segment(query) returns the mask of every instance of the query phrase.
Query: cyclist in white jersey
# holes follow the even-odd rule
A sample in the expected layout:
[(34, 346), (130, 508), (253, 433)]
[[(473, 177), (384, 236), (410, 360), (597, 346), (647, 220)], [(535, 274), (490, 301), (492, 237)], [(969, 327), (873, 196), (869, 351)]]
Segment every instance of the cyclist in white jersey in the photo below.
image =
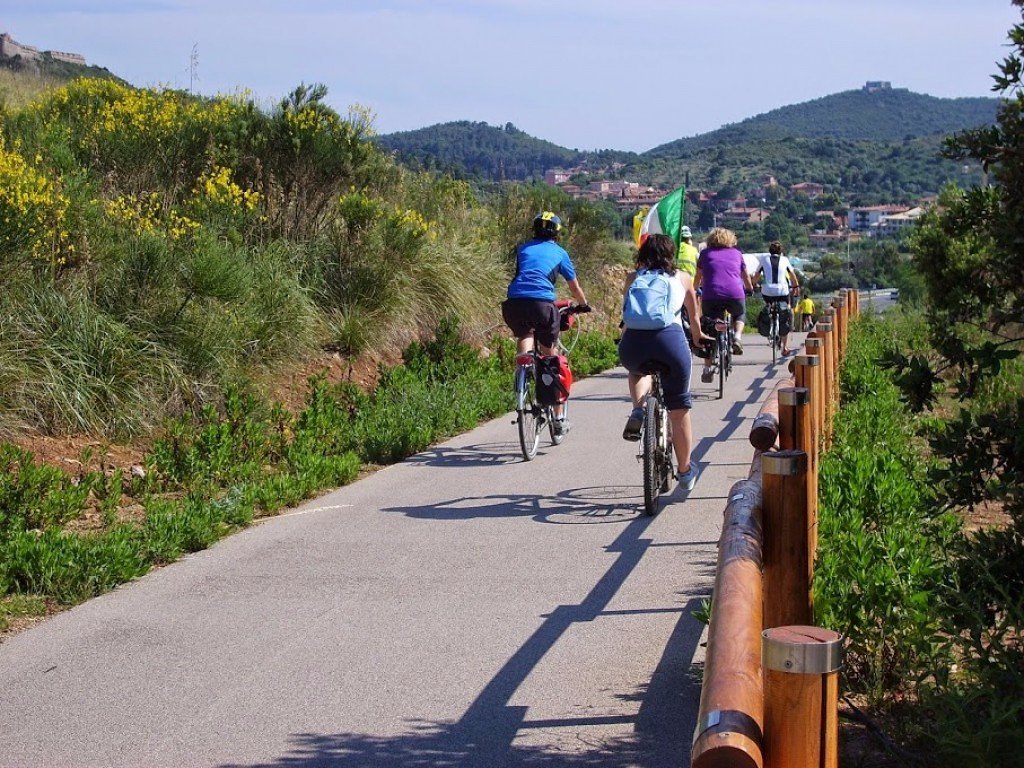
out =
[[(790, 313), (790, 297), (799, 294), (800, 287), (798, 279), (790, 261), (784, 254), (781, 241), (772, 241), (769, 246), (769, 253), (757, 255), (759, 266), (753, 282), (760, 284), (761, 294), (765, 304), (778, 303), (780, 313)], [(781, 336), (781, 350), (783, 355), (788, 355), (790, 351), (788, 344), (789, 333)], [(784, 325), (788, 328), (792, 326), (791, 316)]]

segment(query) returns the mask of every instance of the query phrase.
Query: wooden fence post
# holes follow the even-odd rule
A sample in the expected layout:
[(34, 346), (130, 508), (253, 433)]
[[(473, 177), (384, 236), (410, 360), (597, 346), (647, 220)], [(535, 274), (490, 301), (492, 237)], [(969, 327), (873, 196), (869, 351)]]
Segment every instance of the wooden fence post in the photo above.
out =
[(820, 322), (815, 325), (815, 336), (823, 340), (824, 348), (822, 357), (823, 375), (823, 395), (824, 417), (822, 425), (822, 439), (827, 445), (830, 435), (830, 426), (833, 414), (834, 402), (833, 391), (835, 375), (834, 356), (834, 333), (832, 323)]
[(844, 356), (845, 358), (848, 333), (848, 317), (845, 290), (834, 299), (833, 306), (836, 311), (835, 316), (838, 322), (838, 329), (837, 360), (840, 364)]
[(796, 387), (808, 389), (813, 415), (811, 421), (811, 440), (814, 446), (809, 455), (816, 461), (820, 443), (823, 438), (824, 422), (825, 417), (824, 402), (825, 391), (822, 373), (822, 355), (798, 355), (793, 360), (793, 368)]
[[(808, 530), (808, 575), (809, 583), (813, 584), (813, 568), (816, 556), (818, 529), (817, 515), (818, 511), (818, 469), (816, 459), (817, 447), (813, 438), (812, 427), (812, 406), (809, 389), (794, 387), (779, 390), (779, 417), (780, 429), (779, 440), (780, 448), (802, 451), (807, 455), (806, 491)], [(793, 439), (790, 445), (788, 435), (793, 434)]]
[(771, 768), (838, 768), (838, 677), (841, 664), (842, 634), (812, 626), (786, 626), (766, 629), (762, 634), (763, 662), (765, 682), (765, 765)]
[(810, 416), (811, 412), (810, 388), (789, 386), (778, 390), (777, 395), (778, 404), (779, 446), (781, 450), (802, 450), (810, 455), (811, 449), (809, 445), (811, 432)]
[(793, 624), (809, 624), (812, 619), (812, 605), (809, 554), (811, 550), (808, 511), (807, 455), (803, 451), (786, 450), (762, 455), (762, 510), (764, 582), (763, 588), (764, 602), (763, 619), (765, 628)]
[[(804, 343), (806, 355), (815, 357), (819, 362), (817, 366), (811, 372), (815, 380), (811, 382), (810, 390), (811, 404), (813, 415), (812, 435), (814, 444), (809, 452), (809, 457), (813, 465), (817, 466), (819, 448), (818, 443), (822, 432), (825, 415), (824, 392), (824, 370), (821, 364), (825, 349), (825, 343), (822, 338), (809, 334)], [(798, 382), (796, 386), (807, 386)]]

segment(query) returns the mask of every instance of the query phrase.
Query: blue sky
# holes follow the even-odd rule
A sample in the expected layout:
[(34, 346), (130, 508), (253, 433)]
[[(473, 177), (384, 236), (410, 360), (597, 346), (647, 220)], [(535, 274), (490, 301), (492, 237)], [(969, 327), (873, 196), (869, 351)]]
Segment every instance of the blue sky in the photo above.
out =
[(325, 82), (330, 103), (344, 113), (349, 104), (364, 104), (376, 114), (375, 128), (384, 133), (462, 119), (515, 125), (531, 134), (571, 148), (644, 150), (774, 109), (862, 86), (866, 80), (890, 80), (894, 86), (941, 97), (990, 96), (991, 76), (1006, 53), (1006, 34), (1021, 12), (1007, 0), (728, 0), (647, 0), (643, 4), (619, 0), (301, 0), (0, 0), (0, 30), (36, 47), (77, 52), (136, 85), (188, 87), (190, 55), (197, 50), (197, 90), (208, 94), (247, 88), (263, 102), (274, 102), (301, 82)]

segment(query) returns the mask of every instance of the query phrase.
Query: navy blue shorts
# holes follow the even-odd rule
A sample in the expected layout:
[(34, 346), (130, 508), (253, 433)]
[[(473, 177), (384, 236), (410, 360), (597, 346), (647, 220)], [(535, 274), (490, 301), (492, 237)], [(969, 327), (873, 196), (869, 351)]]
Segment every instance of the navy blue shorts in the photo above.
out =
[(692, 396), (690, 391), (691, 357), (688, 340), (680, 326), (673, 324), (664, 329), (654, 330), (641, 330), (625, 329), (619, 344), (619, 358), (621, 363), (631, 374), (642, 375), (649, 372), (652, 366), (657, 367), (660, 373), (667, 410), (691, 409), (692, 405)]
[(560, 328), (560, 315), (553, 301), (511, 298), (501, 304), (503, 320), (517, 338), (534, 336), (538, 344), (547, 347), (553, 346), (558, 339)]

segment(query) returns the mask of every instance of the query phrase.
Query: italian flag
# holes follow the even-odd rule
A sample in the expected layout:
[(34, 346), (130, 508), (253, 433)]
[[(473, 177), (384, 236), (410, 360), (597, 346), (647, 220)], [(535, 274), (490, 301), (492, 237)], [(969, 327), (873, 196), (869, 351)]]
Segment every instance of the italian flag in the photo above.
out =
[(685, 207), (685, 188), (680, 187), (662, 198), (647, 214), (640, 228), (639, 237), (640, 245), (652, 234), (665, 234), (671, 237), (678, 248), (680, 241), (680, 235)]

